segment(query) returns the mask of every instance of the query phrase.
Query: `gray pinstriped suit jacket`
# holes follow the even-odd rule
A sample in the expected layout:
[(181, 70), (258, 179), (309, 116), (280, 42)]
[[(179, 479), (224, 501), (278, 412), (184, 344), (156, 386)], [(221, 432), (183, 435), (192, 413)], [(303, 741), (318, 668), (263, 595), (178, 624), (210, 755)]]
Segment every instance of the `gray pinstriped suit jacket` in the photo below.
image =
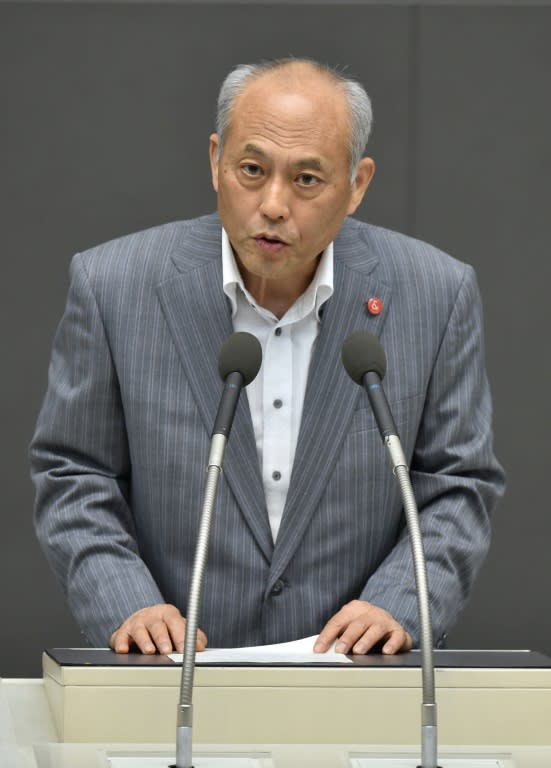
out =
[[(200, 622), (213, 646), (271, 643), (317, 633), (329, 617), (351, 598), (364, 598), (387, 609), (417, 638), (414, 580), (397, 483), (392, 477), (365, 393), (348, 379), (340, 360), (341, 343), (352, 331), (364, 329), (379, 336), (389, 357), (385, 386), (410, 464), (424, 531), (436, 641), (453, 622), (465, 601), (490, 541), (489, 514), (503, 487), (503, 474), (492, 453), (490, 397), (484, 367), (479, 297), (472, 269), (423, 243), (348, 218), (335, 242), (334, 295), (326, 305), (312, 359), (300, 433), (285, 511), (276, 545), (272, 541), (246, 396), (240, 400), (227, 453), (216, 507)], [(89, 642), (104, 646), (113, 630), (136, 609), (163, 601), (175, 604), (185, 613), (211, 430), (222, 386), (217, 373), (217, 351), (232, 329), (229, 305), (221, 287), (221, 231), (218, 217), (213, 215), (132, 234), (74, 257), (66, 310), (55, 338), (47, 391), (32, 446), (32, 470), (37, 489), (35, 521), (42, 546), (66, 593), (70, 607)], [(366, 301), (374, 295), (384, 300), (384, 310), (376, 317), (365, 312)]]

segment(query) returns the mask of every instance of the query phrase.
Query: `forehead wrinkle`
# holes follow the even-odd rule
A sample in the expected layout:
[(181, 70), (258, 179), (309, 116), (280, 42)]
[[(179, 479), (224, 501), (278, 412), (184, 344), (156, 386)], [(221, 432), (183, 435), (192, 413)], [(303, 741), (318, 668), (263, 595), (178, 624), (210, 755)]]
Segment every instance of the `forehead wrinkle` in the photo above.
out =
[[(317, 153), (314, 144), (319, 139), (328, 136), (328, 131), (320, 130), (319, 125), (314, 125), (310, 122), (304, 121), (304, 125), (296, 124), (300, 122), (275, 124), (275, 120), (259, 118), (257, 114), (248, 126), (236, 121), (236, 131), (244, 130), (252, 138), (245, 144), (263, 152), (265, 151), (254, 141), (253, 136), (257, 137), (262, 141), (267, 141), (286, 149), (292, 149), (299, 146), (305, 146), (307, 157), (314, 157)], [(337, 131), (332, 131), (335, 143), (342, 139)]]
[[(329, 132), (345, 141), (348, 130), (346, 111), (347, 105), (333, 99), (312, 98), (308, 93), (291, 93), (274, 91), (272, 98), (267, 98), (265, 93), (258, 95), (254, 91), (246, 92), (238, 98), (233, 111), (233, 117), (236, 127), (262, 131), (268, 129), (291, 135), (307, 132), (308, 135), (325, 135)], [(277, 104), (279, 108), (273, 108)]]
[(260, 111), (258, 109), (247, 111), (240, 122), (245, 123), (254, 131), (260, 131), (269, 130), (291, 135), (297, 134), (302, 136), (306, 131), (309, 136), (313, 133), (321, 133), (319, 126), (320, 122), (328, 122), (323, 115), (315, 119), (310, 115), (302, 116), (304, 115), (282, 116), (280, 112), (264, 110)]

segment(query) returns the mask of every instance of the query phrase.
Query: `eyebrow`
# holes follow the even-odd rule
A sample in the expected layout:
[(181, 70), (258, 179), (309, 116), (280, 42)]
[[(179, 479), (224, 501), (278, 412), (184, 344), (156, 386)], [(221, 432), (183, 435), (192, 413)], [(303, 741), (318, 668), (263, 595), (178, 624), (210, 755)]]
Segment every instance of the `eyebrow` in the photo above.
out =
[[(297, 169), (301, 170), (302, 169), (323, 170), (323, 165), (320, 158), (314, 156), (310, 157), (306, 157), (298, 160), (292, 165)], [(252, 143), (247, 143), (243, 148), (245, 153), (256, 155), (263, 158), (267, 158), (268, 156), (266, 152), (256, 145)]]

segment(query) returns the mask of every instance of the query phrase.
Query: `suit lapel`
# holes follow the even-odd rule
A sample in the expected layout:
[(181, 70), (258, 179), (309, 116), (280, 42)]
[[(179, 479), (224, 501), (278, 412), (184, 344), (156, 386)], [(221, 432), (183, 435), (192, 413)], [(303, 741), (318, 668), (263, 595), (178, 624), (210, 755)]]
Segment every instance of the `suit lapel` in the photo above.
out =
[[(379, 337), (390, 302), (390, 288), (370, 273), (377, 264), (377, 259), (366, 253), (366, 245), (355, 238), (346, 238), (344, 243), (335, 242), (334, 278), (334, 294), (325, 306), (319, 334), (313, 352), (289, 492), (273, 556), (269, 588), (282, 574), (299, 545), (315, 511), (338, 458), (359, 398), (364, 396), (359, 387), (352, 382), (344, 370), (341, 359), (342, 342), (352, 331), (365, 330)], [(367, 300), (372, 297), (379, 297), (383, 302), (383, 311), (378, 315), (370, 315), (366, 309)]]
[[(210, 436), (222, 392), (222, 384), (218, 372), (218, 354), (223, 343), (233, 332), (230, 309), (222, 288), (221, 235), (219, 225), (214, 232), (209, 228), (201, 235), (188, 238), (180, 246), (174, 260), (177, 270), (172, 278), (159, 285), (157, 291), (163, 312), (206, 429)], [(273, 544), (267, 515), (252, 423), (246, 392), (240, 397), (224, 461), (224, 475), (231, 488), (254, 537), (267, 559), (271, 559)]]

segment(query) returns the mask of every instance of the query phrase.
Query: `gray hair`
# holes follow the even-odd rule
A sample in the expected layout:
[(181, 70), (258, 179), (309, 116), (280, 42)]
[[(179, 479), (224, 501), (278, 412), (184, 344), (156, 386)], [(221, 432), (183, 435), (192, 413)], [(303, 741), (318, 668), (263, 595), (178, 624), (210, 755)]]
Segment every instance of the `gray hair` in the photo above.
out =
[(231, 119), (231, 115), (236, 99), (240, 96), (251, 81), (267, 73), (294, 63), (307, 63), (320, 73), (325, 75), (342, 89), (349, 105), (349, 136), (350, 184), (354, 181), (359, 163), (364, 153), (371, 130), (373, 119), (371, 102), (363, 86), (354, 79), (348, 78), (332, 67), (306, 58), (289, 58), (264, 61), (254, 64), (238, 65), (228, 74), (222, 84), (217, 101), (216, 130), (219, 138), (218, 153), (219, 158)]

